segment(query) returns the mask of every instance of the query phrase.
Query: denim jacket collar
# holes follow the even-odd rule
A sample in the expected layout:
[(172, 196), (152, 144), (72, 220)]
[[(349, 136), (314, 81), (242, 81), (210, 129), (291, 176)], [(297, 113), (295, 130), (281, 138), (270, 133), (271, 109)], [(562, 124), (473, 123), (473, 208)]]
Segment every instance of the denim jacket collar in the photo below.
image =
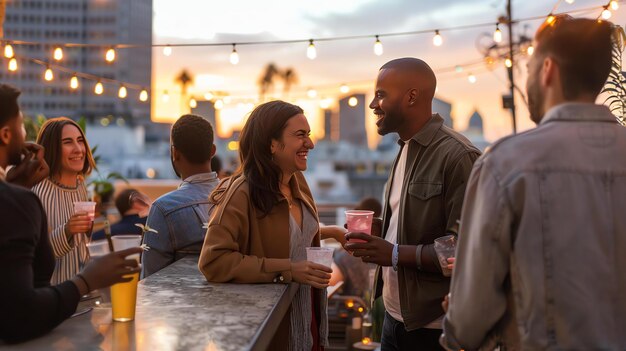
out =
[(556, 106), (547, 111), (540, 123), (540, 125), (557, 121), (565, 121), (584, 122), (588, 121), (599, 122), (617, 123), (616, 119), (607, 106), (589, 103), (567, 102)]
[(184, 179), (182, 183), (180, 184), (179, 189), (184, 187), (188, 184), (192, 184), (208, 182), (212, 181), (217, 179), (217, 175), (216, 172), (210, 172), (208, 173), (201, 173), (190, 176)]

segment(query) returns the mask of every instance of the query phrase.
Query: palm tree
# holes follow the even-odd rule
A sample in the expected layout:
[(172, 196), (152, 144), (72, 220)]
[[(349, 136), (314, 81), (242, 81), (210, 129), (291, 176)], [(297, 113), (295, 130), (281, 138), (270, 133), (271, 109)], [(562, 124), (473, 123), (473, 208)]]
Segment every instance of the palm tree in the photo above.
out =
[(611, 70), (607, 81), (602, 92), (608, 94), (605, 102), (609, 107), (611, 111), (622, 125), (626, 125), (626, 72), (622, 72), (622, 54), (626, 41), (626, 34), (621, 26), (615, 25), (613, 35), (613, 54)]
[(274, 63), (269, 63), (265, 68), (264, 72), (261, 76), (258, 82), (259, 88), (260, 101), (264, 101), (266, 95), (269, 91), (273, 89), (275, 77), (279, 72), (278, 68), (276, 67)]
[(293, 68), (289, 67), (282, 73), (282, 78), (284, 82), (283, 90), (286, 96), (289, 92), (292, 86), (292, 85), (297, 84), (298, 80), (297, 74)]
[(175, 79), (175, 83), (176, 81), (181, 87), (181, 105), (184, 110), (184, 106), (186, 106), (187, 96), (187, 91), (188, 87), (192, 82), (193, 84), (193, 76), (186, 70), (188, 69), (183, 69)]

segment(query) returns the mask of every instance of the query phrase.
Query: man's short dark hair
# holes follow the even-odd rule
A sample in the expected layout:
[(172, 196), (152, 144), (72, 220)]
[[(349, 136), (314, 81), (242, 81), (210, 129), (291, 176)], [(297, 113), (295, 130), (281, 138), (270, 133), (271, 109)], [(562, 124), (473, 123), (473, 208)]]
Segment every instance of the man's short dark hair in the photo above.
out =
[(132, 188), (129, 188), (122, 191), (116, 196), (115, 201), (115, 205), (120, 215), (123, 216), (132, 206), (131, 200), (131, 196), (138, 191)]
[(9, 85), (4, 84), (0, 84), (0, 127), (4, 126), (8, 122), (19, 114), (19, 106), (17, 100), (21, 92), (17, 89)]
[(556, 16), (556, 20), (550, 23), (546, 22), (538, 31), (535, 38), (537, 42), (536, 54), (553, 57), (558, 65), (562, 83), (564, 97), (568, 100), (574, 99), (583, 94), (591, 94), (595, 96), (599, 94), (610, 73), (612, 58), (612, 39), (613, 23), (581, 18), (573, 18), (566, 15)]
[(212, 124), (202, 117), (195, 115), (188, 114), (182, 116), (176, 121), (172, 127), (171, 136), (172, 145), (190, 162), (196, 164), (201, 164), (207, 162), (211, 157), (214, 138)]
[(218, 173), (222, 170), (222, 161), (220, 157), (216, 155), (211, 159), (211, 171)]

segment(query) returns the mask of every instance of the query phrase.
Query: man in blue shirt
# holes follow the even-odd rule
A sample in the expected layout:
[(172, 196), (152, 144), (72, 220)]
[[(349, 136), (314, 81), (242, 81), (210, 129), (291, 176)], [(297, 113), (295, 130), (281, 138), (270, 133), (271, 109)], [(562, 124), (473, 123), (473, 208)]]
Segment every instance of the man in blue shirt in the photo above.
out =
[[(129, 188), (120, 192), (115, 199), (115, 205), (118, 211), (121, 216), (121, 220), (111, 226), (111, 235), (113, 236), (121, 234), (141, 234), (142, 229), (135, 224), (146, 225), (146, 217), (150, 207), (150, 201), (148, 197), (135, 189)], [(93, 232), (91, 240), (101, 240), (105, 239), (105, 229)]]
[(183, 181), (179, 188), (160, 197), (153, 203), (148, 216), (147, 223), (150, 228), (154, 229), (159, 233), (147, 232), (142, 242), (149, 247), (149, 251), (144, 252), (142, 260), (142, 278), (149, 276), (179, 259), (189, 254), (199, 255), (203, 243), (206, 230), (203, 226), (209, 219), (209, 214), (213, 206), (209, 200), (209, 195), (219, 182), (216, 173), (212, 172), (210, 162), (215, 150), (212, 125), (202, 117), (194, 115), (182, 115), (172, 127), (171, 136), (171, 161), (175, 172)]

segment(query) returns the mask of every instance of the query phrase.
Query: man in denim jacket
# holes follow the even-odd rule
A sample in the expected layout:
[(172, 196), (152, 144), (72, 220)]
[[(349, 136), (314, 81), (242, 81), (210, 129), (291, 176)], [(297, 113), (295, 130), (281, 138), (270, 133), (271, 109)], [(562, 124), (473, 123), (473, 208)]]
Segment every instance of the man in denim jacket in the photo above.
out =
[(215, 147), (213, 143), (213, 130), (211, 124), (202, 117), (193, 115), (184, 115), (172, 126), (171, 137), (171, 158), (174, 171), (183, 181), (179, 188), (160, 197), (153, 203), (148, 216), (147, 223), (150, 228), (155, 229), (158, 233), (147, 231), (144, 237), (144, 242), (150, 249), (143, 254), (142, 261), (142, 278), (149, 276), (188, 254), (199, 254), (203, 243), (206, 230), (203, 226), (208, 222), (210, 212), (213, 207), (209, 200), (209, 195), (219, 182), (216, 173), (211, 171), (210, 161), (215, 153)]
[(541, 26), (535, 37), (535, 52), (528, 62), (529, 76), (527, 86), (531, 118), (538, 124), (537, 128), (498, 142), (476, 162), (469, 181), (463, 207), (458, 249), (451, 287), (450, 306), (444, 321), (444, 336), (441, 342), (449, 349), (492, 350), (499, 345), (501, 350), (626, 350), (626, 166), (626, 128), (619, 125), (607, 106), (594, 104), (611, 70), (611, 23), (603, 21), (557, 17)]

